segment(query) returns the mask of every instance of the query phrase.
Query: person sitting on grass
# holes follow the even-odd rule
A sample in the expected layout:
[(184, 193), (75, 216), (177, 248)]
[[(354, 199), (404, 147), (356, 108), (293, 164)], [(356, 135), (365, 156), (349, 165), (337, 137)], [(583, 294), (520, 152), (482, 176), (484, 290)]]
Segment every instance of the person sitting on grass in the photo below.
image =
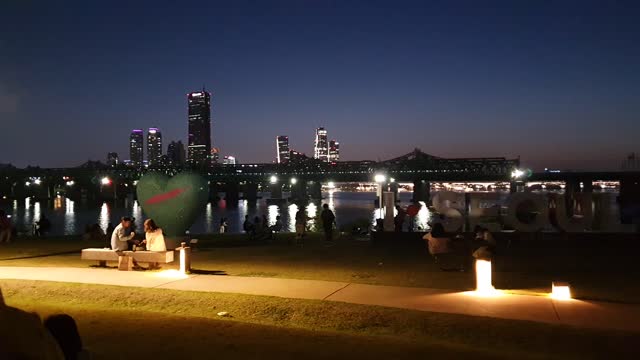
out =
[(464, 269), (461, 265), (456, 267), (445, 266), (445, 263), (452, 259), (455, 255), (452, 250), (451, 243), (451, 239), (447, 237), (442, 223), (435, 223), (432, 228), (431, 232), (427, 233), (423, 238), (427, 243), (429, 252), (433, 256), (435, 261), (439, 266), (442, 271), (463, 271)]
[[(112, 250), (119, 251), (124, 251), (128, 250), (133, 241), (135, 234), (133, 231), (127, 235), (128, 230), (131, 226), (132, 222), (130, 217), (123, 217), (120, 223), (114, 230), (111, 239), (111, 246)], [(135, 244), (132, 245), (135, 246)]]
[(251, 222), (249, 215), (245, 215), (245, 219), (243, 225), (243, 229), (248, 236), (249, 236), (249, 240), (253, 240), (254, 233), (255, 229), (255, 225)]
[[(144, 222), (145, 240), (142, 242), (146, 244), (146, 251), (166, 251), (166, 246), (164, 238), (162, 229), (158, 227), (156, 223), (152, 219), (148, 219)], [(150, 269), (160, 269), (159, 263), (150, 263)]]
[(63, 353), (66, 360), (76, 360), (89, 359), (90, 357), (88, 352), (83, 347), (81, 338), (75, 320), (70, 316), (66, 314), (55, 314), (45, 319), (44, 326), (55, 339)]
[(39, 317), (35, 314), (26, 312), (6, 305), (3, 298), (1, 288), (0, 291), (0, 359), (40, 359), (63, 360), (64, 356), (56, 341), (43, 325)]
[(493, 236), (489, 230), (478, 225), (474, 229), (475, 235), (476, 233), (474, 243), (472, 256), (477, 259), (482, 260), (491, 260), (495, 252), (496, 242)]

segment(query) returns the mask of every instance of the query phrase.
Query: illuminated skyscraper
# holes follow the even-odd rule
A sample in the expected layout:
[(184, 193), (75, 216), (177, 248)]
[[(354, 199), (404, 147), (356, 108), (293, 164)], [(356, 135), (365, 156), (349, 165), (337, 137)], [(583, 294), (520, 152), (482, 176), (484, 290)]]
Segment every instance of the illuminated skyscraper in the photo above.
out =
[(335, 162), (339, 161), (339, 142), (335, 140), (331, 140), (329, 143), (329, 161), (331, 162)]
[(203, 89), (203, 91), (195, 92), (188, 94), (188, 163), (193, 166), (209, 166), (210, 153), (211, 147), (211, 95)]
[(288, 136), (277, 136), (276, 140), (277, 162), (278, 163), (285, 163), (289, 161), (289, 155), (290, 157), (289, 148), (289, 143)]
[(314, 145), (314, 158), (321, 160), (326, 162), (329, 161), (329, 153), (327, 137), (327, 131), (322, 127), (316, 129), (316, 133)]
[(176, 166), (182, 166), (185, 162), (185, 149), (183, 143), (180, 141), (172, 141), (168, 146), (167, 150), (167, 154), (170, 164)]
[(144, 145), (143, 130), (139, 129), (135, 129), (131, 131), (130, 140), (130, 157), (131, 165), (138, 168), (143, 166), (143, 147)]
[(153, 166), (161, 164), (161, 158), (163, 154), (162, 139), (162, 134), (158, 128), (148, 128), (147, 145), (147, 158), (149, 166)]

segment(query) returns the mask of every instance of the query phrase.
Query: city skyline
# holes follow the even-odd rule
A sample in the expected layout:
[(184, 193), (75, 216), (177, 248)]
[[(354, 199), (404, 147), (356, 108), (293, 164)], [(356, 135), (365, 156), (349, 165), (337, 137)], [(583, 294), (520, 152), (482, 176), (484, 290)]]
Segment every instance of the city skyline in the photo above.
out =
[[(638, 7), (627, 4), (593, 2), (546, 4), (497, 2), (452, 4), (445, 2), (400, 2), (392, 6), (378, 1), (304, 4), (288, 1), (270, 4), (237, 3), (231, 4), (212, 2), (196, 13), (187, 6), (150, 7), (141, 2), (122, 9), (79, 1), (71, 14), (52, 4), (2, 4), (7, 38), (0, 38), (1, 65), (0, 86), (0, 153), (7, 154), (2, 161), (18, 166), (71, 167), (90, 160), (103, 160), (107, 152), (128, 153), (124, 136), (133, 127), (158, 126), (166, 140), (180, 140), (186, 143), (184, 94), (205, 85), (216, 97), (212, 108), (213, 146), (246, 162), (273, 162), (273, 138), (286, 132), (292, 149), (313, 155), (307, 132), (321, 123), (347, 145), (339, 156), (341, 160), (373, 160), (393, 158), (418, 148), (437, 157), (520, 157), (525, 167), (600, 170), (618, 170), (627, 153), (640, 151), (635, 141), (640, 130), (637, 84), (640, 80)], [(103, 135), (97, 138), (82, 136), (95, 131)], [(20, 134), (30, 133), (30, 141), (23, 141)], [(100, 84), (87, 91), (87, 84)], [(138, 27), (141, 16), (146, 27)], [(29, 101), (37, 96), (38, 106)]]

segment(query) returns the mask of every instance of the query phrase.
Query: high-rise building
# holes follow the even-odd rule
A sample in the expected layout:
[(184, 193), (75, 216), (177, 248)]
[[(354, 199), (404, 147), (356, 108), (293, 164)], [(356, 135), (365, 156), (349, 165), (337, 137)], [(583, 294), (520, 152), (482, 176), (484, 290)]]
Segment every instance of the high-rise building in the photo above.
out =
[(208, 166), (209, 164), (211, 145), (211, 95), (203, 89), (202, 91), (188, 94), (188, 163), (193, 166)]
[(163, 153), (162, 148), (162, 134), (158, 128), (149, 128), (147, 138), (147, 159), (149, 166), (153, 166), (160, 165)]
[(130, 143), (129, 145), (131, 165), (135, 167), (142, 167), (144, 154), (143, 151), (144, 140), (143, 135), (143, 130), (139, 129), (135, 129), (131, 131), (130, 139)]
[(287, 163), (289, 160), (289, 143), (288, 136), (277, 136), (276, 140), (277, 162), (278, 163)]
[(329, 161), (331, 162), (335, 162), (339, 161), (339, 142), (335, 140), (331, 140), (329, 143)]
[(327, 131), (322, 127), (316, 129), (316, 132), (314, 146), (314, 158), (318, 159), (325, 162), (329, 161), (329, 156), (327, 136)]
[(185, 162), (185, 149), (182, 141), (173, 141), (168, 145), (167, 152), (167, 156), (171, 165), (178, 166), (182, 166)]
[(224, 156), (223, 160), (223, 164), (226, 165), (235, 165), (236, 163), (236, 159), (234, 156), (228, 155), (230, 156)]
[(107, 155), (107, 165), (111, 167), (114, 167), (119, 164), (119, 158), (117, 153), (115, 152), (109, 152)]

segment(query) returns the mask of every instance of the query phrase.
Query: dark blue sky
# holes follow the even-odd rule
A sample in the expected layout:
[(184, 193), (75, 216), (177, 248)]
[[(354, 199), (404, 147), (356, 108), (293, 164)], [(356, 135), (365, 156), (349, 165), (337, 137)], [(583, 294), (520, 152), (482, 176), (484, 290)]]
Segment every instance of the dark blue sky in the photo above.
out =
[(640, 1), (416, 1), (201, 1), (197, 2), (127, 1), (29, 1), (7, 0), (0, 2), (0, 161), (18, 165), (75, 166), (89, 159), (104, 161), (107, 151), (117, 151), (123, 159), (128, 158), (128, 135), (132, 128), (160, 127), (167, 145), (169, 140), (187, 140), (186, 93), (206, 86), (213, 94), (213, 144), (244, 162), (267, 162), (275, 159), (275, 135), (289, 135), (292, 148), (311, 153), (315, 127), (324, 126), (340, 143), (343, 160), (390, 158), (416, 148), (443, 157), (520, 156), (525, 165), (535, 168), (617, 169), (626, 152), (639, 151), (640, 116)]

